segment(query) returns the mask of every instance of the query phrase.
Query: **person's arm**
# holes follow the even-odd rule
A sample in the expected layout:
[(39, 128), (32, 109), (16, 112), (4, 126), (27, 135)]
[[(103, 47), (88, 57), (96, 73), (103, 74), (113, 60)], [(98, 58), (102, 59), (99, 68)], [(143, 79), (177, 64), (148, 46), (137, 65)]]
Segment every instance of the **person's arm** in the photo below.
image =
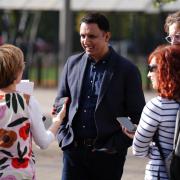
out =
[(151, 101), (147, 103), (147, 104), (143, 110), (141, 118), (135, 134), (133, 141), (133, 147), (132, 145), (133, 154), (140, 157), (145, 157), (149, 155), (150, 144), (152, 141), (154, 135), (158, 127), (160, 120), (161, 117), (159, 111), (160, 111), (159, 109), (157, 113), (157, 106)]
[(49, 131), (51, 131), (54, 135), (55, 137), (57, 133), (57, 130), (58, 132), (60, 126), (63, 122), (66, 115), (67, 105), (68, 99), (69, 101), (68, 97), (67, 97), (60, 112), (54, 117), (53, 116), (52, 122), (53, 122), (49, 129)]
[(55, 136), (61, 123), (62, 123), (64, 117), (65, 115), (66, 107), (65, 105), (63, 110), (52, 120), (55, 121), (52, 125), (49, 130), (46, 130), (43, 123), (42, 119), (43, 117), (42, 112), (40, 108), (39, 104), (34, 97), (31, 96), (28, 107), (29, 115), (31, 122), (31, 130), (33, 138), (35, 142), (39, 147), (43, 149), (47, 148), (50, 143), (55, 139)]
[(67, 78), (68, 74), (68, 60), (67, 60), (65, 65), (61, 74), (60, 82), (58, 84), (58, 88), (57, 95), (55, 99), (54, 105), (53, 105), (55, 109), (55, 111), (58, 107), (60, 99), (64, 97), (69, 97), (70, 99), (70, 92), (68, 84), (68, 79), (67, 81), (68, 77)]
[[(131, 139), (133, 139), (135, 134), (135, 132), (132, 132), (128, 131), (128, 129), (122, 126), (122, 131)], [(134, 125), (137, 127), (137, 125), (135, 123)]]
[(58, 104), (61, 98), (65, 97), (69, 97), (69, 101), (67, 109), (67, 115), (64, 119), (63, 123), (60, 126), (57, 136), (56, 136), (59, 146), (62, 147), (62, 143), (64, 138), (67, 134), (67, 126), (69, 110), (70, 105), (71, 101), (71, 95), (69, 87), (68, 78), (68, 69), (69, 69), (68, 67), (69, 61), (67, 60), (62, 72), (60, 81), (58, 87), (57, 98), (56, 96), (55, 102), (53, 106), (54, 106), (54, 110), (56, 110), (58, 108)]
[(129, 116), (134, 124), (138, 124), (141, 116), (142, 111), (145, 105), (145, 100), (142, 87), (142, 82), (140, 73), (137, 67), (133, 65), (130, 64), (129, 66), (126, 66), (125, 75), (126, 80), (125, 81), (126, 84), (125, 85), (126, 90), (125, 91), (125, 104), (127, 112), (127, 116)]

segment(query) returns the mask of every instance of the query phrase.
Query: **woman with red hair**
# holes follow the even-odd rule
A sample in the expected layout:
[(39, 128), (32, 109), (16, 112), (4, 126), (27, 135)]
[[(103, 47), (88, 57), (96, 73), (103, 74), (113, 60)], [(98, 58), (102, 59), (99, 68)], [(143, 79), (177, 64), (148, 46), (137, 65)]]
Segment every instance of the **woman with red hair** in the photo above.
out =
[(158, 148), (157, 143), (152, 143), (155, 136), (156, 142), (158, 141), (161, 147), (164, 157), (167, 157), (173, 149), (173, 141), (175, 126), (176, 115), (179, 108), (180, 92), (180, 46), (176, 45), (169, 45), (167, 46), (160, 46), (153, 51), (150, 55), (148, 60), (149, 66), (149, 71), (148, 76), (152, 83), (152, 87), (158, 92), (158, 96), (150, 100), (146, 105), (143, 110), (141, 117), (140, 122), (135, 133), (133, 143), (133, 152), (135, 156), (142, 157), (148, 157), (149, 159), (148, 163), (146, 167), (145, 176), (145, 180), (149, 180), (166, 179), (168, 180), (168, 176), (166, 171), (164, 162), (163, 161)]

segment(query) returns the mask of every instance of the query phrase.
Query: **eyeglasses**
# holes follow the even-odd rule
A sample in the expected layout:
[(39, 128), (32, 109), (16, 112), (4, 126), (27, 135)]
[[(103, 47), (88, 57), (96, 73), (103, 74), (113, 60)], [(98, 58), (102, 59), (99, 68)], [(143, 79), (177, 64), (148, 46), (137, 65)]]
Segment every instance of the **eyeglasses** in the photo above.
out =
[(180, 42), (180, 34), (174, 34), (176, 35), (171, 35), (170, 37), (170, 35), (166, 37), (165, 38), (167, 42), (172, 44), (172, 42), (176, 44), (179, 44)]
[(148, 65), (148, 71), (151, 72), (155, 72), (157, 68), (157, 65)]

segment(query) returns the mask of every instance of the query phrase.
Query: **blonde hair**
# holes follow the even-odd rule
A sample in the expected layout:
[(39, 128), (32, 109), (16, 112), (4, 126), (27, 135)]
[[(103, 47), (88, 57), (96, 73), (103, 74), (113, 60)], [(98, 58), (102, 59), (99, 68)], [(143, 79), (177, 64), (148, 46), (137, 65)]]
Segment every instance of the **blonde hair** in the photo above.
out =
[(168, 15), (165, 21), (165, 25), (164, 26), (165, 32), (169, 33), (169, 26), (170, 26), (175, 23), (179, 24), (177, 25), (180, 26), (180, 11), (178, 11), (174, 13)]
[(4, 88), (8, 86), (13, 83), (14, 80), (16, 80), (20, 72), (23, 71), (24, 67), (24, 57), (23, 53), (20, 48), (17, 47), (13, 45), (9, 44), (5, 44), (0, 46), (0, 88)]

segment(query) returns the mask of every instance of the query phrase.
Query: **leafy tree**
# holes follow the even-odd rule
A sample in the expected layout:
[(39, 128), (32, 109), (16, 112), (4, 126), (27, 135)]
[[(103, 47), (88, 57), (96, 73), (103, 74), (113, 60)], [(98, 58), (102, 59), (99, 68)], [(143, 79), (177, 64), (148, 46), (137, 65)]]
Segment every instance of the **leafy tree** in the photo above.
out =
[(175, 0), (153, 0), (154, 5), (158, 7), (161, 5), (172, 2), (177, 1)]

